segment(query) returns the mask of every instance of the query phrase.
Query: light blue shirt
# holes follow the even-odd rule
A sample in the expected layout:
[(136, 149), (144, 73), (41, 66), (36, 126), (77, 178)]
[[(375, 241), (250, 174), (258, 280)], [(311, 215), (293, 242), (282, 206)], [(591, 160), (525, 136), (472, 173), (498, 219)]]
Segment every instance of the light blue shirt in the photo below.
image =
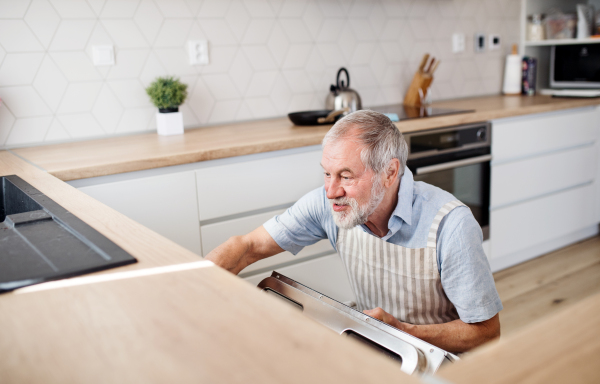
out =
[[(437, 240), (437, 257), (442, 286), (448, 298), (456, 308), (461, 320), (467, 323), (473, 323), (488, 320), (503, 308), (493, 278), (487, 258), (482, 247), (482, 230), (468, 207), (460, 206), (451, 211), (440, 223)], [(389, 230), (382, 240), (408, 248), (425, 248), (430, 227), (437, 212), (446, 203), (457, 199), (451, 194), (424, 182), (415, 182), (411, 171), (407, 168), (400, 182), (398, 203), (388, 223)], [(327, 238), (336, 251), (338, 228), (335, 224), (324, 186), (308, 193), (285, 212), (267, 221), (263, 226), (281, 248), (294, 254), (298, 253), (302, 248)], [(373, 235), (366, 225), (361, 225), (362, 230)]]

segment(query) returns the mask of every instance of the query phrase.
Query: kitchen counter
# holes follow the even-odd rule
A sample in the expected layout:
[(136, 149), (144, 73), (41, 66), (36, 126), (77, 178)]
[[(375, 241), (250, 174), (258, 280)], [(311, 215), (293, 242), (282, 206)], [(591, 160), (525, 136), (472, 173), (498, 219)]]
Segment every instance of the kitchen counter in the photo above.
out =
[[(319, 144), (331, 126), (301, 127), (294, 126), (286, 117), (268, 120), (248, 122), (186, 130), (184, 135), (162, 137), (152, 133), (36, 147), (22, 148), (11, 151), (64, 181), (156, 168), (236, 156), (300, 147)], [(545, 96), (526, 97), (516, 96), (491, 96), (447, 101), (434, 103), (433, 107), (460, 109), (474, 109), (475, 112), (403, 121), (396, 124), (402, 132), (408, 132), (536, 113), (598, 105), (600, 99), (564, 99)]]

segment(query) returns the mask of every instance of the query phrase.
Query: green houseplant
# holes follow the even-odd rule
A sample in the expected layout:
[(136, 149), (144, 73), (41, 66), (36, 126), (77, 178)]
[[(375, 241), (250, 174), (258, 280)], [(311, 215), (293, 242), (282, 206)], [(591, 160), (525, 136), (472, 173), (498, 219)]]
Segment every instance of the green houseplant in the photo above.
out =
[(183, 120), (181, 112), (179, 112), (179, 107), (185, 100), (187, 96), (187, 85), (172, 77), (159, 77), (146, 88), (146, 92), (150, 98), (152, 103), (158, 108), (158, 112), (156, 116), (157, 120), (157, 130), (159, 135), (171, 135), (183, 133)]

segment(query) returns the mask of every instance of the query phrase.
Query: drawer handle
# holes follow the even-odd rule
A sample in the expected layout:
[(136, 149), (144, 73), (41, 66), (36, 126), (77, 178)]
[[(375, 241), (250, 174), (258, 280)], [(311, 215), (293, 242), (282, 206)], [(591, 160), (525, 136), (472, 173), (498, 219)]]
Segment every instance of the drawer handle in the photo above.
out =
[(439, 164), (423, 167), (416, 169), (416, 174), (421, 175), (444, 170), (470, 165), (481, 163), (492, 160), (492, 155), (485, 155), (461, 160)]

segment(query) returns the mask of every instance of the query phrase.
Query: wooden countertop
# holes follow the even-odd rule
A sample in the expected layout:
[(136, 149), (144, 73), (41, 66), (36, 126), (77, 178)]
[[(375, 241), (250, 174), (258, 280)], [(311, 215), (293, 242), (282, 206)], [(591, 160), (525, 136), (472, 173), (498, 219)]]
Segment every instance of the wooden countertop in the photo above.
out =
[(361, 383), (373, 381), (374, 377), (385, 382), (418, 383), (417, 379), (403, 374), (395, 363), (355, 342), (341, 337), (305, 317), (290, 306), (262, 293), (247, 283), (98, 202), (65, 183), (3, 150), (0, 154), (0, 175), (16, 174), (112, 240), (138, 259), (139, 263), (77, 278), (36, 285), (0, 295), (0, 330), (0, 383), (43, 382), (47, 383), (166, 382), (246, 383), (251, 382), (274, 383), (338, 382)]
[[(37, 147), (16, 149), (11, 151), (65, 181), (142, 170), (222, 158), (279, 150), (319, 144), (330, 126), (304, 127), (294, 126), (286, 117), (268, 120), (240, 123), (187, 130), (184, 135), (163, 137), (153, 133)], [(600, 104), (600, 99), (564, 99), (545, 96), (526, 97), (516, 96), (491, 96), (456, 100), (435, 103), (434, 107), (461, 109), (474, 109), (476, 112), (404, 121), (396, 124), (402, 132), (408, 132), (529, 114), (596, 105)]]

